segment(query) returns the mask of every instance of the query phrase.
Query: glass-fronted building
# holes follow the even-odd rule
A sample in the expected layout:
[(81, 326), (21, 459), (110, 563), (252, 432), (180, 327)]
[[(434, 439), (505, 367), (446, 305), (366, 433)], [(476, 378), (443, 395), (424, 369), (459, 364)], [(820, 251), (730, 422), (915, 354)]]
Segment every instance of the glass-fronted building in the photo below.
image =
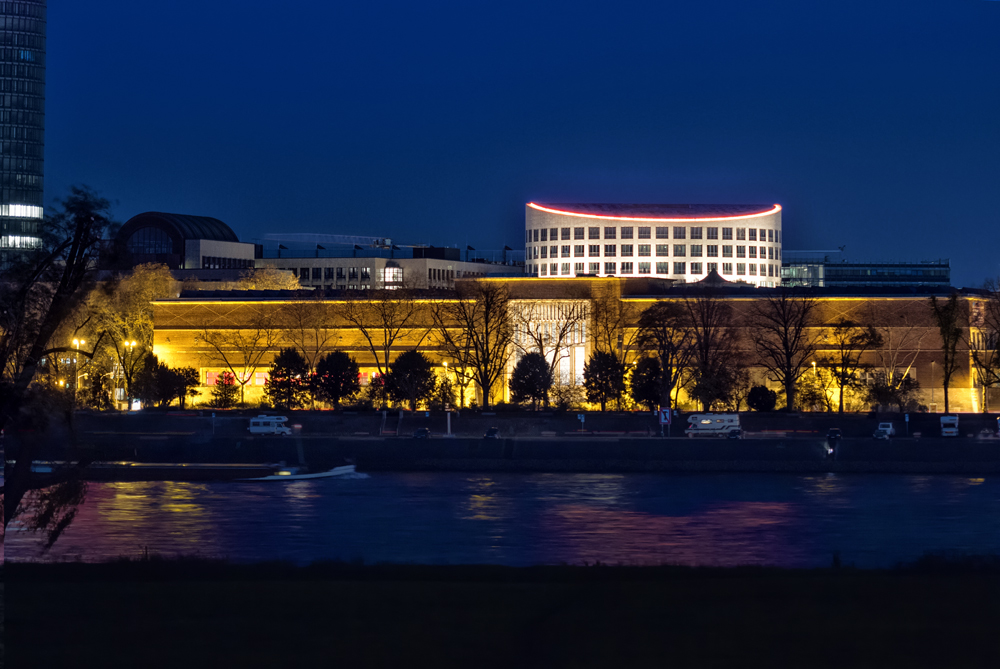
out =
[(850, 287), (882, 287), (921, 286), (950, 287), (950, 261), (946, 259), (911, 261), (848, 261), (839, 251), (788, 251), (781, 267), (782, 286), (827, 287), (839, 288)]
[(0, 21), (4, 25), (0, 42), (0, 144), (2, 159), (0, 166), (0, 267), (8, 262), (12, 254), (38, 245), (38, 226), (43, 214), (43, 168), (46, 4), (44, 0), (19, 0), (15, 1), (0, 1)]

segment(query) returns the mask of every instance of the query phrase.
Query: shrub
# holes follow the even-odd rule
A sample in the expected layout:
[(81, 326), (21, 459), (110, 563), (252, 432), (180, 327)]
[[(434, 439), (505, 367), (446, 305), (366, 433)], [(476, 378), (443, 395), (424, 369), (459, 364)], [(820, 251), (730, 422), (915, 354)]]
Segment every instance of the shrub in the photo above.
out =
[(747, 397), (747, 404), (753, 411), (766, 412), (773, 411), (777, 402), (777, 393), (769, 389), (766, 386), (758, 385), (751, 388)]

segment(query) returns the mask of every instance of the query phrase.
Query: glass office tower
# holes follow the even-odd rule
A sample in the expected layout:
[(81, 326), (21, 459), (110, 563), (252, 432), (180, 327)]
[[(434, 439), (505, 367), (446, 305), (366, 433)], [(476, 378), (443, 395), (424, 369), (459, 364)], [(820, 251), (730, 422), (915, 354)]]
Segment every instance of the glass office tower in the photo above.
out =
[(38, 245), (38, 226), (43, 214), (43, 161), (46, 4), (44, 0), (0, 1), (0, 22), (3, 30), (0, 45), (0, 145), (2, 157), (0, 168), (0, 266), (5, 265), (12, 255), (23, 249)]

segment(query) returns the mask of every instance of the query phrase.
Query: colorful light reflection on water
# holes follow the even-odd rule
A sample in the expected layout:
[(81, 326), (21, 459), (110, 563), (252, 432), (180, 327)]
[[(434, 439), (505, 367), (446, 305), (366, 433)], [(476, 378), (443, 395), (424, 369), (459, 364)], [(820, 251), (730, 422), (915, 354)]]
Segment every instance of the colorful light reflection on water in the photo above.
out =
[(243, 561), (282, 559), (303, 563), (324, 559), (437, 564), (482, 563), (521, 565), (563, 563), (822, 566), (829, 564), (835, 550), (846, 564), (885, 566), (939, 551), (1000, 554), (1000, 479), (947, 476), (882, 476), (727, 474), (672, 475), (385, 473), (351, 479), (264, 483), (196, 483), (166, 482), (93, 484), (76, 521), (48, 554), (40, 552), (41, 537), (15, 529), (6, 535), (7, 560), (101, 560), (149, 552), (167, 555), (203, 555)]

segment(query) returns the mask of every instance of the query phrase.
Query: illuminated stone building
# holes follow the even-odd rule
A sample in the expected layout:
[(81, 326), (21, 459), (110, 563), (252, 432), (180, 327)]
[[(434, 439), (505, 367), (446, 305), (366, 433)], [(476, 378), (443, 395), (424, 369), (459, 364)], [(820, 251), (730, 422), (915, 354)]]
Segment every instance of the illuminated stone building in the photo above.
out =
[[(216, 353), (205, 341), (205, 333), (248, 333), (267, 321), (274, 330), (256, 365), (245, 373), (248, 401), (261, 397), (268, 366), (276, 353), (303, 333), (294, 334), (296, 313), (324, 313), (322, 334), (306, 334), (306, 347), (344, 350), (358, 360), (365, 383), (378, 371), (364, 334), (343, 317), (351, 302), (370, 298), (358, 295), (318, 299), (297, 294), (191, 293), (153, 303), (155, 327), (154, 350), (160, 359), (173, 366), (192, 366), (199, 370), (204, 398), (217, 375), (225, 369)], [(617, 343), (630, 365), (642, 354), (635, 345), (635, 321), (642, 310), (659, 300), (691, 301), (705, 294), (706, 284), (681, 284), (654, 277), (609, 278), (591, 277), (557, 279), (522, 278), (489, 278), (481, 281), (502, 283), (509, 291), (515, 330), (508, 373), (501, 387), (494, 388), (494, 401), (509, 398), (507, 379), (519, 352), (532, 349), (527, 327), (544, 336), (549, 360), (558, 357), (555, 383), (570, 386), (581, 386), (583, 365), (593, 351), (597, 338), (591, 314), (597, 301), (610, 299), (621, 304), (628, 320)], [(824, 355), (832, 352), (834, 346), (825, 328), (842, 319), (869, 323), (887, 335), (892, 350), (867, 352), (864, 359), (874, 369), (891, 365), (893, 374), (909, 376), (921, 385), (916, 401), (931, 411), (943, 411), (940, 336), (930, 314), (929, 297), (933, 294), (945, 300), (951, 289), (910, 290), (889, 288), (878, 290), (806, 290), (801, 293), (818, 301), (815, 334), (823, 334), (817, 351), (808, 363), (817, 383), (822, 379)], [(458, 298), (451, 291), (417, 292), (414, 298), (417, 307), (391, 346), (390, 359), (406, 350), (418, 349), (431, 359), (441, 376), (456, 374), (453, 365), (435, 333), (440, 324), (435, 320), (434, 310)], [(960, 367), (950, 383), (951, 411), (980, 411), (984, 392), (978, 385), (965, 338), (959, 348)], [(714, 274), (710, 294), (732, 306), (733, 323), (739, 324), (768, 291), (750, 285), (727, 283)], [(981, 291), (961, 291), (962, 323), (975, 341), (977, 319), (987, 298)], [(752, 368), (756, 382), (780, 389), (760, 368)], [(826, 385), (827, 398), (836, 406), (836, 390)], [(567, 328), (560, 325), (582, 313), (583, 317)], [(683, 392), (678, 396), (681, 406), (692, 406)], [(744, 335), (746, 354), (753, 354)], [(868, 409), (855, 403), (849, 409)], [(457, 328), (457, 323), (447, 323), (444, 327)]]
[(540, 277), (592, 275), (601, 276), (649, 276), (672, 279), (679, 282), (697, 282), (715, 271), (727, 280), (744, 282), (757, 286), (768, 287), (780, 284), (782, 234), (780, 205), (678, 205), (652, 204), (549, 204), (529, 203), (526, 207), (525, 261), (527, 274)]

